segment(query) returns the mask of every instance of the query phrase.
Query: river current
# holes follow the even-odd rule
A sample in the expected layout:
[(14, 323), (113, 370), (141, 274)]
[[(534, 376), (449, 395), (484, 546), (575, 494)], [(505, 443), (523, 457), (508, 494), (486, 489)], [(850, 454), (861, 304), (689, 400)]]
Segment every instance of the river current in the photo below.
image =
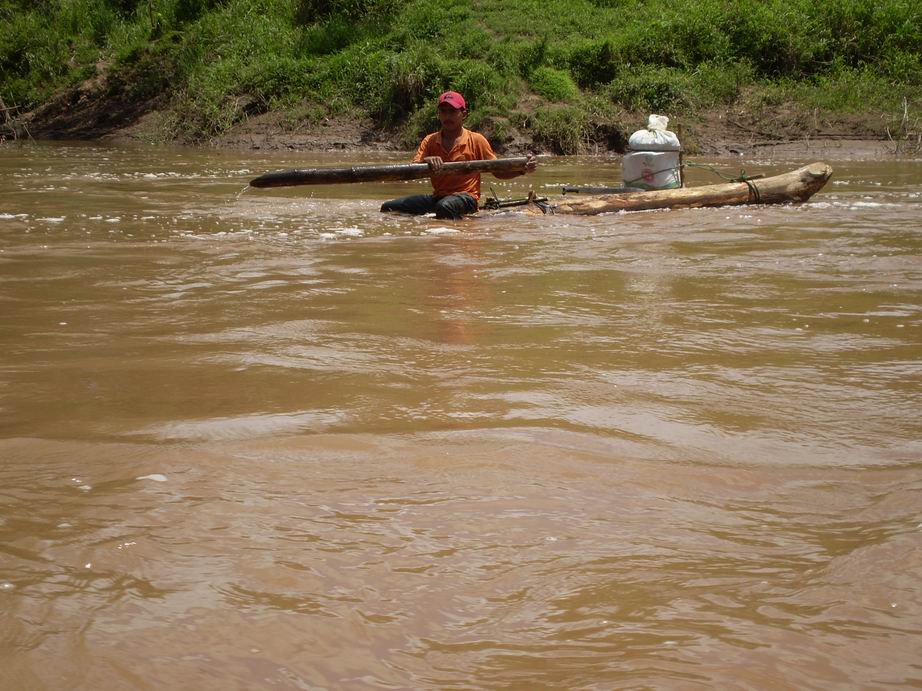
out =
[[(922, 160), (849, 158), (848, 149), (697, 161), (728, 174), (782, 172), (818, 159), (831, 164), (834, 178), (807, 204), (566, 217), (505, 213), (453, 222), (379, 214), (382, 200), (427, 189), (427, 181), (249, 190), (248, 179), (281, 168), (401, 160), (383, 155), (269, 153), (34, 143), (0, 147), (0, 687), (7, 689), (830, 689), (922, 687)], [(562, 185), (617, 184), (619, 158), (545, 158), (535, 175), (503, 182), (484, 175), (484, 191), (504, 198), (558, 194)], [(708, 168), (690, 169), (691, 185), (720, 182)]]

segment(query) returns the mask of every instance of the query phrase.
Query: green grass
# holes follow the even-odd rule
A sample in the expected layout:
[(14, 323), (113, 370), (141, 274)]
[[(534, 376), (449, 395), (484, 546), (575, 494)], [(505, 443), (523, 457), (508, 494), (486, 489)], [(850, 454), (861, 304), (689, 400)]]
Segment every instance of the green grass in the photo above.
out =
[(28, 108), (45, 102), (58, 90), (77, 85), (101, 69), (107, 72), (110, 98), (130, 98), (168, 111), (166, 138), (203, 141), (258, 113), (275, 110), (291, 113), (353, 114), (371, 118), (405, 145), (433, 127), (432, 101), (439, 92), (450, 88), (463, 92), (472, 109), (470, 121), (502, 142), (518, 131), (559, 152), (576, 152), (626, 118), (657, 111), (684, 118), (745, 99), (788, 99), (804, 108), (843, 113), (917, 111), (922, 104), (922, 13), (916, 0), (667, 0), (657, 3), (623, 0), (0, 0), (0, 94), (6, 103)]

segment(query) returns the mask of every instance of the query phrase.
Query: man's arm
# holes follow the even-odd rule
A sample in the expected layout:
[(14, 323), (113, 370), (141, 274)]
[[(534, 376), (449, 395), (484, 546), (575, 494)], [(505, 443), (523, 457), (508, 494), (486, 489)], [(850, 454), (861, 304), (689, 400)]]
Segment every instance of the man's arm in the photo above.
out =
[(432, 135), (427, 135), (422, 140), (412, 161), (412, 163), (420, 163), (425, 162), (425, 159), (431, 154), (429, 153), (430, 147), (430, 142), (432, 138)]

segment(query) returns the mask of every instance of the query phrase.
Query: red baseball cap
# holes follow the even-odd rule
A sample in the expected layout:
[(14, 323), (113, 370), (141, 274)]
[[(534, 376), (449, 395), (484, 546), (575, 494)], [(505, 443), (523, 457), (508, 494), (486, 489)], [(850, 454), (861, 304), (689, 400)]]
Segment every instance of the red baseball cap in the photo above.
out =
[(445, 103), (458, 110), (466, 110), (466, 104), (464, 99), (460, 93), (452, 91), (442, 93), (438, 100), (438, 105)]

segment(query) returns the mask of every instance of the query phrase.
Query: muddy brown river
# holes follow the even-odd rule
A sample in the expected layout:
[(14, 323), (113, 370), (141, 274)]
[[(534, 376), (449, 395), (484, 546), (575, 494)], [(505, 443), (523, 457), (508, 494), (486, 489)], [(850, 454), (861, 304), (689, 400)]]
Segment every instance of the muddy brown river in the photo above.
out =
[[(922, 687), (922, 160), (850, 159), (847, 149), (696, 162), (727, 174), (783, 172), (816, 159), (832, 164), (834, 179), (802, 206), (725, 208), (580, 217), (536, 217), (513, 212), (457, 222), (381, 215), (383, 199), (427, 189), (427, 181), (245, 191), (247, 180), (270, 170), (310, 165), (399, 161), (398, 156), (238, 152), (40, 143), (0, 148), (0, 686), (4, 689), (860, 689)], [(547, 158), (533, 177), (483, 180), (501, 197), (557, 193), (562, 185), (615, 184), (621, 163), (615, 158)], [(704, 167), (689, 170), (690, 185), (721, 181)]]

